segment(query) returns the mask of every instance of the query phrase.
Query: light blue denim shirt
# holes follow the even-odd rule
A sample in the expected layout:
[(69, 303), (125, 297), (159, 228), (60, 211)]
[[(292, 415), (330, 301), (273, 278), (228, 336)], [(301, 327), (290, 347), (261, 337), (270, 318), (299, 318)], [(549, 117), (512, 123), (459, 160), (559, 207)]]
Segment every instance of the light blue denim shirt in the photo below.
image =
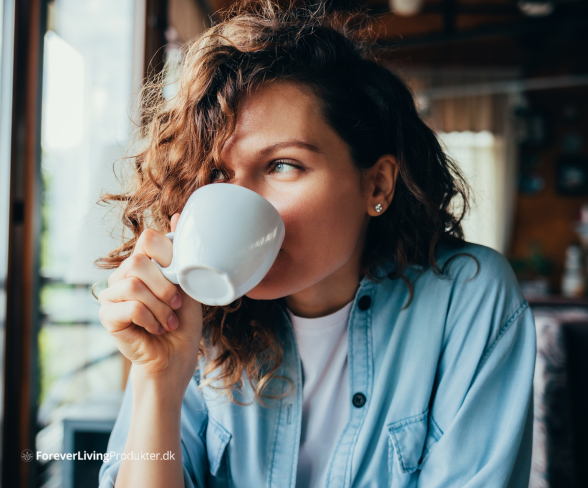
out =
[[(509, 264), (501, 254), (485, 246), (469, 243), (459, 250), (439, 249), (438, 261), (441, 266), (451, 255), (466, 252), (476, 257), (481, 267), (475, 278), (477, 263), (469, 256), (456, 256), (449, 265), (448, 275), (440, 278), (429, 268), (416, 279), (415, 271), (407, 273), (415, 288), (412, 302), (403, 309), (410, 295), (407, 287), (401, 279), (375, 283), (363, 277), (349, 315), (348, 353), (350, 418), (336, 443), (327, 468), (326, 487), (429, 487), (527, 488), (530, 474), (533, 418), (532, 386), (536, 349), (536, 333), (532, 314)], [(182, 455), (186, 487), (295, 488), (302, 413), (302, 372), (294, 333), (286, 310), (278, 306), (279, 336), (284, 348), (284, 362), (279, 373), (290, 377), (296, 387), (293, 393), (264, 407), (257, 402), (244, 407), (230, 402), (210, 387), (197, 388), (201, 380), (198, 368), (185, 393), (181, 415)], [(132, 398), (130, 381), (107, 450), (123, 453), (130, 423)], [(100, 472), (100, 488), (112, 487), (121, 461), (114, 458), (104, 463)], [(237, 400), (251, 401), (250, 387), (242, 394), (236, 394)], [(279, 388), (286, 392), (289, 384), (279, 380)]]

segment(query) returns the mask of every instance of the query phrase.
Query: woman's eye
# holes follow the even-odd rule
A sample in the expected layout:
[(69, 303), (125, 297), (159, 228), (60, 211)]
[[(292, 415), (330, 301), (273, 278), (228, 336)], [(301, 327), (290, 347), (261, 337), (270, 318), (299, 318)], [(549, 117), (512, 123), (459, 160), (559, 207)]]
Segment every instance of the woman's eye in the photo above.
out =
[(222, 178), (224, 178), (224, 177), (223, 173), (219, 170), (215, 168), (211, 171), (210, 178), (210, 180), (213, 181), (218, 181)]
[(272, 162), (272, 166), (275, 171), (279, 173), (282, 173), (291, 171), (295, 169), (299, 168), (299, 166), (283, 161), (277, 160), (279, 161), (276, 161)]

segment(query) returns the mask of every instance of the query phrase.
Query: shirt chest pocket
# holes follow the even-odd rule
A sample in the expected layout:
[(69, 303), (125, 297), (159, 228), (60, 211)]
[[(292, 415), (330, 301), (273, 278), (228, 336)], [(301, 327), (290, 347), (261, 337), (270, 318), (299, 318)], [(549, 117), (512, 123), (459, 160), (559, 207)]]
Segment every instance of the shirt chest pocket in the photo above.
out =
[(207, 486), (214, 487), (230, 487), (230, 469), (228, 455), (228, 446), (232, 436), (222, 425), (215, 420), (209, 417), (205, 435), (207, 455), (209, 464), (209, 473)]
[(388, 463), (388, 486), (395, 488), (407, 488), (416, 485), (417, 473), (414, 473), (421, 468), (434, 444), (440, 439), (442, 432), (427, 410), (421, 414), (398, 421), (387, 425), (389, 440)]

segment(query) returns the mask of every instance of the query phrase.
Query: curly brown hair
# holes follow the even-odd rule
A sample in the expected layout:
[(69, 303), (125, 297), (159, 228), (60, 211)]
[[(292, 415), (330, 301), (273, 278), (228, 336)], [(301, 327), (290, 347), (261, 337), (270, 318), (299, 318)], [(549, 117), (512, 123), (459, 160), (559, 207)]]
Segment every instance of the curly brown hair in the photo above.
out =
[[(386, 276), (390, 279), (402, 279), (409, 285), (412, 300), (412, 285), (405, 275), (409, 267), (421, 269), (432, 268), (435, 273), (443, 274), (434, 256), (441, 241), (457, 247), (464, 243), (461, 221), (468, 208), (468, 187), (456, 165), (444, 152), (435, 134), (419, 116), (410, 90), (401, 78), (380, 61), (367, 16), (359, 11), (353, 14), (328, 13), (323, 6), (281, 6), (273, 0), (251, 0), (236, 3), (222, 14), (220, 21), (187, 45), (181, 63), (176, 95), (169, 99), (163, 97), (163, 77), (146, 85), (143, 92), (145, 124), (141, 133), (143, 149), (129, 159), (134, 163), (130, 184), (123, 193), (103, 195), (101, 202), (122, 203), (122, 221), (133, 234), (122, 246), (97, 261), (99, 267), (115, 268), (131, 254), (141, 233), (148, 227), (168, 233), (171, 215), (181, 211), (188, 198), (196, 189), (211, 182), (211, 172), (219, 170), (221, 149), (235, 128), (239, 104), (252, 90), (271, 82), (282, 81), (303, 84), (311, 88), (319, 101), (324, 118), (348, 145), (354, 163), (359, 170), (371, 168), (382, 154), (394, 154), (400, 167), (393, 200), (385, 213), (369, 223), (361, 264), (368, 278), (375, 281), (385, 279), (377, 273), (380, 264), (387, 261), (395, 264)], [(220, 367), (217, 386), (234, 401), (233, 391), (241, 386), (244, 372), (260, 403), (269, 381), (282, 363), (283, 353), (271, 318), (279, 300), (253, 300), (245, 296), (225, 307), (203, 306), (204, 325), (200, 351), (209, 361), (203, 377)]]

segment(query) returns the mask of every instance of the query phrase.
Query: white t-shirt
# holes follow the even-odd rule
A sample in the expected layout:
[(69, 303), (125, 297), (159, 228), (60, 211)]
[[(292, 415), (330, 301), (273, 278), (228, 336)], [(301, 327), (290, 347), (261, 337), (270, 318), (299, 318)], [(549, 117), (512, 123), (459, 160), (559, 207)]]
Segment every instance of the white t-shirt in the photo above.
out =
[(349, 415), (349, 386), (347, 354), (348, 350), (348, 317), (353, 301), (333, 314), (317, 318), (304, 318), (296, 316), (288, 309), (295, 332), (302, 364), (303, 380), (303, 400), (301, 433), (296, 488), (320, 488), (324, 486), (328, 463), (336, 442), (348, 421)]

